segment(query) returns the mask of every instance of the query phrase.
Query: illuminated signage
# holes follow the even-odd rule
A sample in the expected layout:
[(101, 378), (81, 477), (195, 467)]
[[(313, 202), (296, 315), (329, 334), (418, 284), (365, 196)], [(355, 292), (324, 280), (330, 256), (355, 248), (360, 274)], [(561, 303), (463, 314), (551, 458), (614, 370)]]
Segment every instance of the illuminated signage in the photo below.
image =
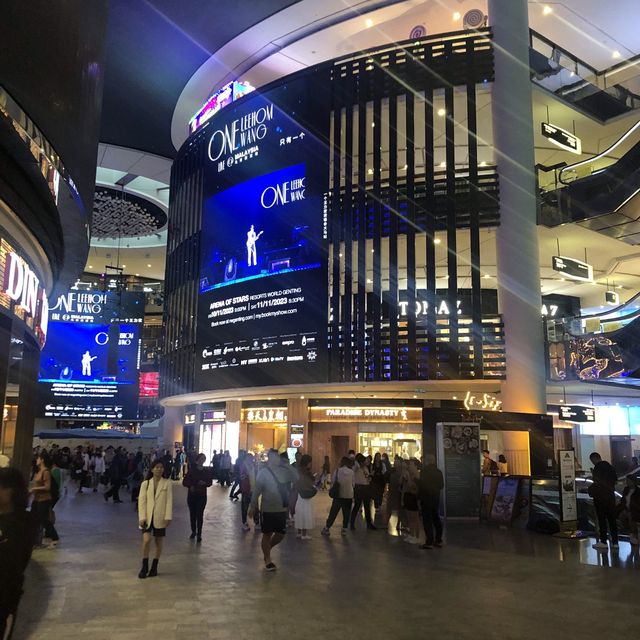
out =
[(571, 279), (590, 282), (593, 281), (593, 268), (590, 264), (575, 259), (559, 256), (552, 256), (552, 269)]
[(292, 424), (290, 427), (290, 439), (291, 447), (300, 448), (303, 446), (304, 438), (304, 425), (298, 424)]
[(606, 304), (613, 306), (619, 305), (620, 301), (619, 294), (615, 291), (609, 290), (605, 292), (605, 298)]
[(579, 423), (596, 422), (596, 412), (595, 407), (576, 405), (562, 405), (559, 407), (558, 414), (560, 419), (565, 421)]
[(55, 304), (51, 309), (50, 320), (77, 323), (85, 323), (118, 322), (130, 324), (143, 324), (144, 297), (142, 293), (134, 292), (123, 292), (119, 293), (94, 291), (70, 291), (63, 295), (59, 296)]
[(497, 411), (501, 411), (502, 401), (497, 398), (497, 397), (487, 393), (479, 394), (475, 394), (470, 391), (467, 391), (464, 401), (464, 405), (467, 410), (478, 409), (478, 410)]
[(46, 291), (41, 285), (38, 277), (23, 258), (21, 257), (3, 239), (0, 253), (0, 260), (3, 270), (1, 281), (2, 292), (17, 305), (17, 309), (22, 310), (26, 316), (32, 321), (32, 326), (41, 349), (44, 345), (48, 329), (49, 307)]
[(243, 96), (253, 91), (255, 89), (247, 82), (234, 81), (226, 85), (211, 95), (204, 104), (189, 122), (189, 132), (191, 134), (201, 127), (214, 115), (224, 107)]
[(255, 409), (249, 409), (243, 410), (243, 419), (247, 422), (255, 423), (258, 422), (281, 423), (287, 423), (287, 408), (257, 408)]
[(226, 418), (226, 414), (224, 410), (213, 410), (211, 411), (205, 411), (202, 413), (201, 422), (224, 422)]
[(310, 409), (311, 415), (311, 420), (315, 422), (345, 422), (352, 421), (375, 422), (418, 423), (422, 422), (422, 407), (416, 407), (313, 407)]
[(541, 125), (541, 129), (542, 135), (554, 145), (572, 153), (578, 154), (582, 154), (581, 144), (581, 140), (573, 134), (561, 128), (551, 124), (543, 122)]
[(184, 421), (185, 425), (195, 424), (196, 420), (196, 414), (194, 413), (188, 413), (190, 414), (185, 414), (185, 416)]

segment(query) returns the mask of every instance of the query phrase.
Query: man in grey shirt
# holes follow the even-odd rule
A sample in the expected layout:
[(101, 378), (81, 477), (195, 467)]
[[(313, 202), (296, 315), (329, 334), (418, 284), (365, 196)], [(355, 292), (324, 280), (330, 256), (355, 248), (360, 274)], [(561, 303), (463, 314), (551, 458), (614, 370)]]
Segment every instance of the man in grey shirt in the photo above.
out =
[(296, 471), (289, 466), (281, 463), (280, 455), (276, 449), (269, 449), (267, 463), (257, 474), (255, 489), (252, 494), (252, 499), (248, 514), (249, 518), (253, 517), (253, 513), (257, 507), (258, 499), (262, 497), (261, 507), (262, 515), (262, 548), (266, 571), (276, 571), (276, 566), (271, 559), (271, 550), (283, 540), (286, 533), (286, 521), (288, 509), (288, 499), (290, 483), (295, 481), (297, 477)]

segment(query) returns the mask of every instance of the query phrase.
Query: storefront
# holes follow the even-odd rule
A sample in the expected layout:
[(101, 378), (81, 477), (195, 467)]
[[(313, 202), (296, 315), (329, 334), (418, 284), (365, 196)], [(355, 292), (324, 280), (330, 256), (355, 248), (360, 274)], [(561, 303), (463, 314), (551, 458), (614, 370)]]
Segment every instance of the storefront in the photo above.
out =
[(314, 468), (321, 466), (325, 456), (329, 456), (332, 468), (336, 468), (341, 457), (351, 449), (372, 456), (378, 453), (387, 453), (392, 460), (397, 455), (407, 459), (413, 457), (422, 459), (422, 407), (401, 405), (395, 406), (344, 406), (310, 406), (309, 411), (309, 445), (307, 449), (314, 459)]
[(287, 431), (288, 412), (286, 406), (275, 407), (271, 406), (268, 407), (259, 407), (243, 408), (241, 414), (240, 447), (260, 457), (264, 455), (269, 448), (283, 449), (288, 446)]
[(198, 450), (206, 455), (208, 463), (213, 459), (214, 452), (219, 452), (223, 450), (225, 439), (225, 419), (226, 415), (224, 410), (211, 410), (207, 411), (202, 411), (200, 420), (199, 435), (199, 445)]

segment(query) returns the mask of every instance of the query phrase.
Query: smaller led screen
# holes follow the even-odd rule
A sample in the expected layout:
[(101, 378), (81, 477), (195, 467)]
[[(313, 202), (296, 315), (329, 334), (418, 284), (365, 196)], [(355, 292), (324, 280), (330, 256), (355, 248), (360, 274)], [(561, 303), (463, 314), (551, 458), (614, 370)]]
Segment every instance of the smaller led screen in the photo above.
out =
[(140, 374), (140, 382), (139, 393), (140, 397), (146, 397), (153, 398), (158, 397), (159, 389), (159, 372), (145, 372)]

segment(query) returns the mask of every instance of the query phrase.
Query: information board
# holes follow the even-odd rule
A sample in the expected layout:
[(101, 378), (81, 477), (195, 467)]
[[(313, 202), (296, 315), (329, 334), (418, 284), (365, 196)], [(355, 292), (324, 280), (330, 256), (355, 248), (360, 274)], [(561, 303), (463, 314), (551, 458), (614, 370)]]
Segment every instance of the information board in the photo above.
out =
[(299, 382), (323, 382), (327, 377), (328, 280), (327, 276), (328, 156), (325, 133), (317, 122), (327, 123), (325, 97), (309, 94), (307, 81), (303, 78), (263, 94), (253, 95), (225, 108), (210, 120), (204, 132), (209, 138), (204, 191), (197, 338), (196, 387), (202, 390)]

